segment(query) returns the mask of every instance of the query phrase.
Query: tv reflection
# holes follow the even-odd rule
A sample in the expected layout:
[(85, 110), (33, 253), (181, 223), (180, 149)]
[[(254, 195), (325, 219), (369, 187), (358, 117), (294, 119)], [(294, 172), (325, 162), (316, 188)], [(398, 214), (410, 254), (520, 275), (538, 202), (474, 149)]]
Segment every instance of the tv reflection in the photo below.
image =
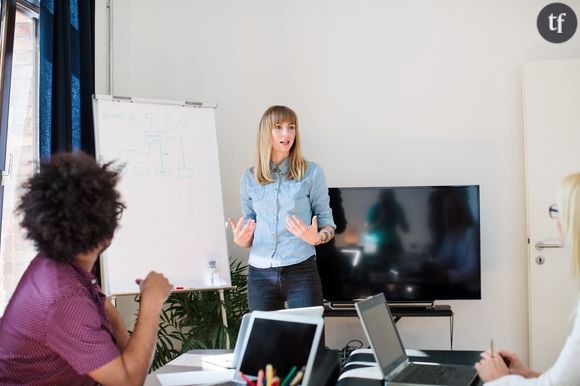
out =
[(398, 229), (405, 233), (409, 231), (409, 226), (406, 219), (404, 210), (398, 202), (392, 189), (385, 189), (380, 192), (378, 201), (369, 208), (365, 225), (366, 230), (365, 237), (370, 245), (376, 245), (376, 254), (379, 259), (375, 262), (388, 271), (398, 265), (400, 257), (403, 251), (402, 243), (399, 236)]
[(331, 198), (330, 204), (337, 227), (337, 233), (345, 232), (330, 243), (317, 247), (317, 256), (325, 300), (333, 301), (361, 299), (382, 291), (390, 301), (421, 301), (439, 299), (478, 298), (480, 289), (479, 245), (479, 223), (473, 212), (478, 212), (476, 200), (470, 203), (470, 187), (424, 187), (418, 188), (343, 188), (348, 204), (343, 208), (340, 189), (332, 188), (328, 191)]
[(432, 236), (433, 247), (422, 268), (426, 275), (432, 279), (434, 285), (444, 285), (438, 291), (448, 291), (449, 297), (459, 290), (471, 292), (480, 290), (478, 256), (479, 234), (474, 217), (470, 209), (466, 191), (447, 188), (438, 188), (433, 191), (429, 198), (429, 214), (428, 223)]

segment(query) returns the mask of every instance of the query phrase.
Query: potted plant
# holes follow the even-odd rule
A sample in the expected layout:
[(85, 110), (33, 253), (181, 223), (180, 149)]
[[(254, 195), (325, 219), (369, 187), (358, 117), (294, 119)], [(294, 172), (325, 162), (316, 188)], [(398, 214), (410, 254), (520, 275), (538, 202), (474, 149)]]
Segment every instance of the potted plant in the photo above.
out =
[[(185, 292), (177, 292), (170, 295), (166, 302), (161, 315), (155, 354), (151, 368), (151, 372), (167, 363), (179, 355), (192, 349), (222, 349), (229, 348), (236, 340), (243, 314), (248, 312), (247, 293), (247, 266), (237, 259), (230, 262), (231, 279), (233, 288), (224, 290), (223, 303), (217, 290), (209, 290)], [(224, 322), (224, 309), (227, 327)]]

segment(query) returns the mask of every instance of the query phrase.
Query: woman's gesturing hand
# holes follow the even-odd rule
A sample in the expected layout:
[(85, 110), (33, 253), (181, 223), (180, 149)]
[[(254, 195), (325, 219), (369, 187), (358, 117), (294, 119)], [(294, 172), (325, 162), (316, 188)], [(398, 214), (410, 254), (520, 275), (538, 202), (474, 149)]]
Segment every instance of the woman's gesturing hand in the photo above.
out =
[(288, 215), (286, 218), (287, 229), (293, 234), (304, 241), (312, 245), (318, 245), (321, 241), (321, 236), (318, 232), (317, 216), (313, 216), (312, 219), (311, 225), (307, 225), (302, 222), (296, 215)]
[(251, 219), (247, 220), (244, 225), (244, 218), (242, 217), (236, 223), (233, 219), (229, 218), (228, 221), (233, 231), (234, 237), (233, 241), (240, 247), (248, 248), (252, 246), (254, 232), (256, 225), (255, 220)]

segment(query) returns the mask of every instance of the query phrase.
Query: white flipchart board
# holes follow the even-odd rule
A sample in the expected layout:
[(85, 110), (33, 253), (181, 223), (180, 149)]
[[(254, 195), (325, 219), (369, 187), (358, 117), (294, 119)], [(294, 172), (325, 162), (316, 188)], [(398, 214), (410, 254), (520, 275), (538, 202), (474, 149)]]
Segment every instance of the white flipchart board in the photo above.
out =
[(144, 278), (151, 269), (165, 274), (176, 288), (201, 289), (227, 287), (231, 285), (227, 247), (215, 122), (215, 108), (197, 103), (153, 100), (105, 96), (97, 96), (94, 100), (96, 158), (101, 162), (116, 161), (124, 166), (118, 188), (127, 207), (123, 214), (111, 245), (102, 256), (101, 265), (104, 292), (109, 295), (139, 293), (135, 278)]

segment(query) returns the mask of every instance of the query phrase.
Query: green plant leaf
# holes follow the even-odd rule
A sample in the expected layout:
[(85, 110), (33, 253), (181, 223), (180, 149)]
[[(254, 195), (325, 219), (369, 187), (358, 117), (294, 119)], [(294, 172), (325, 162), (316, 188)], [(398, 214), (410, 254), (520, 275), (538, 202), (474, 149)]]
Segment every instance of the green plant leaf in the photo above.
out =
[[(224, 290), (224, 302), (220, 300), (218, 291), (197, 291), (172, 293), (166, 301), (160, 316), (159, 328), (157, 336), (156, 349), (150, 371), (158, 369), (181, 354), (193, 349), (222, 349), (227, 347), (228, 340), (233, 346), (238, 334), (242, 316), (249, 311), (247, 300), (247, 265), (240, 259), (230, 260), (230, 270), (233, 289)], [(222, 313), (224, 309), (228, 327), (224, 326)]]

